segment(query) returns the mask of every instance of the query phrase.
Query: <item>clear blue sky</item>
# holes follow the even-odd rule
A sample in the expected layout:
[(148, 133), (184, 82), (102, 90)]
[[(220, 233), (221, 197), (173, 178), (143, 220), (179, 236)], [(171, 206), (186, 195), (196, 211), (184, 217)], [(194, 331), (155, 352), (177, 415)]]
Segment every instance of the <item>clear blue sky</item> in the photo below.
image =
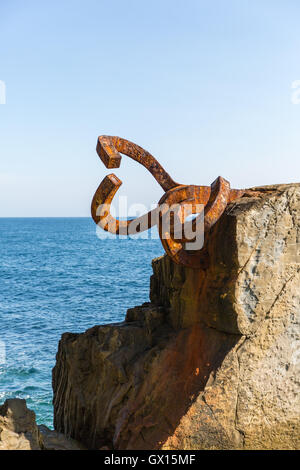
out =
[[(53, 0), (0, 0), (0, 80), (6, 81), (6, 104), (0, 106), (0, 216), (89, 216), (91, 198), (102, 178), (108, 173), (95, 152), (97, 136), (101, 134), (118, 135), (134, 141), (154, 154), (175, 180), (183, 183), (208, 185), (220, 174), (237, 187), (300, 181), (300, 105), (291, 104), (291, 82), (300, 79), (300, 37), (299, 28), (300, 0), (153, 0), (149, 1)], [(124, 157), (120, 169), (115, 172), (124, 182), (119, 194), (128, 194), (130, 202), (155, 203), (163, 192), (144, 168)]]

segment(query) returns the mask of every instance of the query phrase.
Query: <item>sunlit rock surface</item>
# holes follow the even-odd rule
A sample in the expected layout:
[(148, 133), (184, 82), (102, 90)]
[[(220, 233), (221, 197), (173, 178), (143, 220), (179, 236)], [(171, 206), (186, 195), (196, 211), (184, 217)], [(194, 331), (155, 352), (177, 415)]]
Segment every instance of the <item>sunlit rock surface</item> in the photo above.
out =
[(38, 426), (36, 423), (35, 413), (27, 408), (25, 399), (8, 399), (0, 408), (0, 450), (83, 450), (84, 447), (80, 445), (73, 440), (42, 425)]
[[(299, 338), (300, 292), (300, 184), (254, 188), (260, 193), (254, 197), (246, 196), (229, 205), (226, 211), (207, 237), (203, 251), (207, 269), (193, 270), (176, 265), (166, 256), (153, 261), (150, 295), (151, 302), (129, 310), (123, 323), (94, 327), (81, 334), (65, 333), (60, 342), (53, 376), (55, 429), (81, 442), (89, 448), (144, 449), (300, 449)], [(101, 285), (96, 293), (101, 299)]]

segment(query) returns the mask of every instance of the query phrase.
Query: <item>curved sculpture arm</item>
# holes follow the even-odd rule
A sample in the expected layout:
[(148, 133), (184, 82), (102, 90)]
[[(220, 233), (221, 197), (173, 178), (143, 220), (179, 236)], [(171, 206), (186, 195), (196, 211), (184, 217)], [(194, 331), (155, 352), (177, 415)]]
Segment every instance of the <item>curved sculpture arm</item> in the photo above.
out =
[(94, 195), (91, 206), (91, 211), (92, 217), (96, 224), (104, 230), (114, 234), (122, 235), (126, 235), (138, 233), (148, 229), (157, 224), (157, 208), (140, 217), (130, 220), (126, 220), (122, 221), (115, 218), (111, 215), (110, 210), (111, 203), (114, 196), (123, 182), (114, 174), (110, 174), (104, 178), (98, 187)]
[(120, 153), (125, 154), (145, 167), (149, 171), (164, 190), (165, 191), (179, 185), (170, 176), (159, 163), (150, 153), (134, 143), (122, 138), (115, 136), (109, 136), (103, 135), (98, 137), (96, 150), (104, 165), (108, 168), (120, 168), (121, 158)]
[[(96, 151), (104, 164), (107, 168), (119, 168), (122, 158), (120, 153), (125, 154), (145, 167), (162, 187), (165, 193), (160, 200), (157, 208), (140, 217), (130, 220), (118, 220), (111, 215), (110, 209), (113, 198), (123, 182), (113, 174), (106, 176), (97, 189), (92, 201), (91, 210), (95, 223), (103, 229), (112, 233), (122, 235), (136, 234), (157, 225), (162, 244), (166, 252), (176, 263), (195, 268), (205, 268), (207, 260), (201, 251), (204, 243), (204, 233), (209, 231), (222, 215), (228, 203), (242, 196), (245, 190), (231, 189), (228, 181), (219, 176), (210, 186), (181, 185), (175, 182), (154, 157), (141, 147), (125, 139), (115, 136), (102, 135), (98, 138)], [(189, 215), (197, 214), (194, 219), (190, 220)]]

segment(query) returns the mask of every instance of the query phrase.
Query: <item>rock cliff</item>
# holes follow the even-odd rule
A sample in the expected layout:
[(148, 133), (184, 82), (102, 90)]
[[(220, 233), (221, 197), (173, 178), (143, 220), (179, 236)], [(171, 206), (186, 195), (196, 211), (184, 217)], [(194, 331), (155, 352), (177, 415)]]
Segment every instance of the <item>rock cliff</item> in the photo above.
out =
[(202, 249), (205, 269), (193, 270), (176, 265), (166, 256), (154, 260), (149, 303), (128, 310), (124, 323), (96, 326), (81, 334), (65, 333), (60, 342), (53, 377), (55, 429), (81, 442), (89, 448), (142, 449), (300, 449), (299, 339), (300, 291), (300, 184), (255, 188), (228, 206), (226, 211), (212, 230)]

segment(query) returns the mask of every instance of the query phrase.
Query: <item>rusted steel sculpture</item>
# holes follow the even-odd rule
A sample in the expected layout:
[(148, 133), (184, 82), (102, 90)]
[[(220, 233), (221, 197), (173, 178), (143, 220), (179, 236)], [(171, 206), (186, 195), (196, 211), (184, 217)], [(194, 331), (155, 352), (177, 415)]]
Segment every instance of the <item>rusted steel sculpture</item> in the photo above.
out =
[[(96, 224), (106, 230), (116, 234), (129, 234), (146, 230), (157, 224), (161, 241), (166, 253), (177, 263), (193, 268), (199, 268), (201, 264), (201, 255), (200, 250), (185, 250), (186, 243), (193, 241), (185, 237), (185, 233), (195, 233), (200, 217), (204, 225), (204, 232), (208, 232), (217, 221), (223, 213), (228, 203), (243, 195), (245, 191), (241, 190), (231, 189), (228, 181), (219, 176), (210, 186), (183, 185), (175, 182), (154, 157), (148, 152), (139, 146), (125, 139), (114, 136), (99, 136), (97, 143), (97, 152), (102, 161), (107, 168), (120, 168), (121, 158), (120, 153), (125, 154), (145, 167), (153, 176), (163, 189), (165, 193), (160, 200), (157, 208), (136, 219), (121, 221), (113, 218), (109, 209), (114, 196), (123, 182), (113, 174), (106, 176), (100, 184), (96, 191), (92, 201), (91, 210), (92, 216)], [(174, 207), (178, 208), (176, 215), (178, 220), (183, 224), (186, 214), (182, 214), (180, 209), (183, 205), (188, 206), (190, 214), (198, 214), (200, 204), (205, 209), (192, 220), (185, 223), (185, 230), (181, 231), (182, 235), (178, 237), (172, 215), (168, 214), (169, 210)], [(171, 226), (166, 228), (163, 223), (163, 218), (170, 216)]]

